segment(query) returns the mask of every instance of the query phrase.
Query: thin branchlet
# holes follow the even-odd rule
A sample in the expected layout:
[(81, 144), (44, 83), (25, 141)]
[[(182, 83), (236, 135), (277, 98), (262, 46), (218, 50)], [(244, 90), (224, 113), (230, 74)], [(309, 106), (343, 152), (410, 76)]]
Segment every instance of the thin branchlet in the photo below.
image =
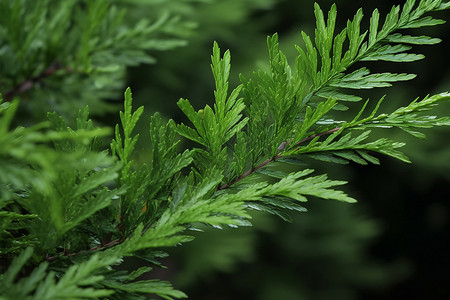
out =
[[(222, 185), (216, 190), (221, 190), (226, 189), (242, 180), (252, 174), (256, 172), (256, 171), (272, 162), (276, 161), (277, 159), (285, 157), (281, 154), (278, 154), (273, 157), (268, 159), (264, 161), (260, 164), (253, 168), (247, 171), (239, 177), (231, 182), (227, 184)], [(311, 140), (317, 137), (318, 137), (334, 133), (342, 129), (342, 127), (339, 127), (319, 133), (311, 135), (307, 137), (296, 143), (295, 143), (294, 147), (299, 146), (303, 143)], [(279, 150), (283, 150), (285, 149), (281, 149)], [(287, 142), (282, 142), (285, 143)]]
[(20, 83), (10, 90), (5, 92), (3, 96), (6, 101), (10, 100), (22, 93), (26, 92), (31, 89), (37, 84), (41, 82), (48, 77), (54, 75), (57, 71), (62, 70), (66, 70), (64, 71), (70, 72), (70, 68), (63, 66), (60, 62), (55, 62), (39, 74)]

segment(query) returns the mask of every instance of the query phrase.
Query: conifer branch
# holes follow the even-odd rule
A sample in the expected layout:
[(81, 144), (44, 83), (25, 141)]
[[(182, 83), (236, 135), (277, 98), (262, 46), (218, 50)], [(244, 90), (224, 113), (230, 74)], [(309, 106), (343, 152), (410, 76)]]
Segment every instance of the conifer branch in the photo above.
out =
[[(17, 255), (0, 278), (0, 299), (40, 299), (69, 297), (78, 299), (108, 297), (120, 299), (129, 295), (136, 299), (152, 293), (166, 299), (188, 297), (165, 281), (136, 279), (152, 269), (147, 266), (131, 272), (116, 270), (123, 257), (138, 255), (151, 265), (159, 265), (158, 259), (164, 256), (158, 249), (175, 246), (193, 240), (188, 231), (201, 224), (217, 227), (249, 226), (252, 208), (289, 219), (285, 211), (307, 211), (301, 204), (311, 197), (354, 203), (354, 199), (337, 187), (347, 182), (328, 179), (326, 174), (316, 175), (299, 160), (299, 156), (337, 163), (379, 164), (379, 160), (370, 154), (384, 154), (409, 163), (408, 158), (397, 149), (405, 144), (384, 138), (371, 141), (371, 128), (398, 128), (422, 139), (424, 134), (415, 130), (450, 125), (450, 117), (438, 117), (423, 113), (442, 101), (450, 101), (450, 94), (444, 93), (415, 101), (388, 114), (376, 114), (381, 102), (366, 116), (367, 101), (355, 117), (346, 121), (329, 117), (330, 111), (346, 109), (341, 101), (356, 102), (363, 99), (347, 91), (389, 86), (394, 82), (413, 79), (414, 74), (372, 73), (364, 67), (347, 74), (349, 66), (359, 61), (377, 61), (409, 62), (423, 59), (422, 55), (408, 53), (411, 44), (436, 44), (440, 39), (421, 36), (400, 35), (396, 30), (443, 24), (442, 20), (421, 16), (435, 10), (450, 8), (450, 3), (439, 0), (407, 0), (403, 8), (395, 6), (381, 25), (378, 9), (372, 13), (369, 31), (361, 31), (362, 9), (337, 36), (335, 30), (337, 10), (333, 4), (326, 19), (319, 5), (315, 5), (316, 27), (314, 40), (303, 33), (304, 47), (298, 47), (299, 55), (293, 68), (279, 48), (277, 35), (268, 38), (270, 71), (259, 70), (248, 80), (241, 76), (241, 85), (232, 90), (229, 83), (231, 56), (230, 51), (221, 52), (218, 44), (214, 43), (211, 67), (215, 81), (214, 104), (198, 111), (184, 98), (177, 104), (193, 125), (177, 124), (172, 120), (165, 121), (157, 113), (150, 118), (149, 139), (151, 146), (147, 164), (137, 163), (135, 150), (139, 135), (134, 130), (143, 112), (143, 107), (133, 109), (130, 88), (125, 93), (125, 104), (111, 144), (111, 153), (105, 150), (97, 138), (110, 133), (105, 129), (95, 129), (87, 107), (79, 111), (75, 127), (69, 127), (57, 113), (49, 114), (49, 122), (29, 128), (10, 128), (19, 105), (17, 100), (3, 103), (0, 96), (0, 198), (1, 231), (7, 233), (0, 244), (0, 258)], [(60, 62), (40, 61), (39, 66), (50, 66), (39, 74), (22, 82), (3, 95), (7, 101), (27, 91), (64, 69), (71, 75), (73, 70), (63, 66), (81, 66), (76, 72), (86, 72), (88, 82), (101, 77), (104, 89), (117, 87), (115, 76), (127, 66), (153, 60), (146, 52), (152, 49), (168, 49), (180, 45), (180, 40), (148, 40), (149, 35), (160, 31), (167, 19), (151, 25), (144, 22), (131, 29), (124, 28), (119, 14), (105, 1), (86, 2), (87, 9), (72, 15), (76, 1), (64, 5), (60, 20), (44, 22), (39, 30), (30, 32), (29, 43), (38, 36), (59, 38), (52, 51), (40, 56), (27, 55), (28, 44), (16, 55), (14, 46), (7, 49), (14, 62), (23, 62), (23, 71), (13, 70), (7, 75), (8, 89), (29, 76), (28, 69), (34, 64), (22, 58), (52, 58), (56, 52)], [(67, 76), (74, 89), (90, 99), (97, 97), (98, 88), (84, 89), (80, 76)], [(288, 174), (267, 166), (276, 161), (301, 165), (300, 170)], [(233, 186), (256, 172), (275, 179)], [(178, 151), (179, 135), (199, 144), (200, 148)], [(71, 39), (79, 51), (64, 51), (67, 33), (78, 26)], [(3, 6), (20, 11), (20, 2), (8, 2)], [(34, 18), (39, 19), (47, 13), (42, 6)], [(9, 22), (16, 29), (23, 29), (13, 17)], [(27, 23), (36, 24), (35, 20), (26, 14)], [(34, 247), (38, 251), (29, 263)], [(5, 14), (4, 20), (17, 14)], [(45, 39), (42, 47), (50, 45)], [(61, 24), (74, 24), (68, 28)]]
[[(217, 190), (221, 190), (229, 188), (231, 186), (247, 177), (266, 165), (280, 158), (285, 157), (283, 156), (278, 154), (273, 157), (266, 160), (257, 166), (249, 170), (233, 181), (218, 188)], [(329, 130), (316, 134), (311, 135), (296, 143), (294, 146), (298, 146), (303, 143), (313, 139), (320, 136), (331, 134), (338, 131), (342, 129), (342, 127), (339, 127)]]

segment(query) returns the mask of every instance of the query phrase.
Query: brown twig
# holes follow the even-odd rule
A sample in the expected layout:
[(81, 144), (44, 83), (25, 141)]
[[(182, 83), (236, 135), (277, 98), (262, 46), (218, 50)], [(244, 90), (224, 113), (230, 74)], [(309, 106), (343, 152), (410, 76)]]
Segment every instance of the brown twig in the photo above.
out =
[(294, 146), (297, 146), (307, 141), (309, 141), (317, 137), (325, 135), (331, 134), (338, 131), (342, 129), (342, 127), (339, 127), (323, 132), (309, 136), (302, 140), (296, 143)]
[(123, 229), (123, 225), (121, 216), (119, 216), (119, 225), (117, 226), (119, 231), (121, 235), (121, 239), (117, 239), (107, 242), (103, 243), (100, 245), (86, 250), (82, 250), (75, 253), (69, 253), (65, 248), (63, 254), (58, 256), (48, 257), (45, 259), (48, 261), (52, 261), (58, 258), (59, 257), (67, 257), (76, 256), (89, 251), (94, 251), (99, 250), (106, 249), (121, 243), (126, 239)]
[(10, 100), (16, 96), (18, 94), (25, 92), (29, 90), (37, 83), (41, 81), (45, 78), (50, 76), (54, 74), (55, 72), (64, 68), (63, 65), (58, 62), (53, 63), (53, 64), (36, 76), (26, 80), (23, 82), (17, 85), (9, 91), (5, 92), (3, 96), (6, 101)]
[(63, 253), (62, 255), (58, 256), (47, 257), (46, 259), (47, 261), (51, 261), (55, 260), (59, 257), (69, 257), (76, 256), (89, 251), (94, 251), (102, 249), (106, 249), (121, 243), (126, 239), (124, 238), (120, 238), (122, 239), (117, 239), (109, 242), (105, 244), (85, 250), (82, 250), (75, 253)]
[(241, 176), (230, 183), (224, 185), (218, 188), (217, 190), (220, 190), (225, 189), (238, 182), (243, 179), (252, 174), (262, 167), (275, 160), (282, 157), (281, 155), (277, 155), (267, 160), (266, 160), (259, 165), (249, 170), (242, 175)]
[[(249, 170), (239, 177), (230, 183), (224, 185), (218, 188), (217, 190), (222, 190), (228, 188), (232, 185), (240, 181), (250, 175), (256, 172), (257, 170), (271, 162), (272, 162), (284, 156), (280, 155), (275, 155), (275, 156), (266, 160), (257, 166)], [(303, 143), (307, 141), (309, 141), (317, 137), (333, 133), (338, 131), (342, 129), (342, 127), (339, 127), (323, 132), (309, 136), (296, 143), (294, 146), (298, 146)]]

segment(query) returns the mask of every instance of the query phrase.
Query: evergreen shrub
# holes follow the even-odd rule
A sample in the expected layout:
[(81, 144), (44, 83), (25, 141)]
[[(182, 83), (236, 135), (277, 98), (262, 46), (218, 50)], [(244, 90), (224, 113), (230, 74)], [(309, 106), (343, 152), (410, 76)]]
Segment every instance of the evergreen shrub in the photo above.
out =
[[(251, 78), (240, 77), (241, 84), (233, 88), (229, 83), (231, 56), (229, 51), (222, 52), (216, 42), (213, 46), (211, 68), (215, 80), (214, 103), (197, 110), (185, 99), (179, 99), (178, 106), (189, 120), (189, 124), (166, 121), (157, 113), (150, 118), (148, 135), (141, 137), (133, 132), (145, 108), (133, 109), (131, 90), (126, 88), (120, 122), (113, 130), (95, 125), (89, 116), (89, 110), (97, 114), (115, 107), (106, 101), (116, 90), (127, 66), (155, 62), (148, 51), (171, 49), (185, 44), (184, 29), (190, 27), (179, 19), (165, 15), (151, 23), (142, 21), (130, 26), (125, 10), (104, 0), (86, 1), (22, 1), (2, 0), (0, 4), (0, 80), (3, 97), (0, 102), (0, 287), (0, 299), (142, 299), (150, 295), (170, 299), (188, 297), (169, 282), (156, 279), (142, 279), (142, 274), (151, 273), (165, 255), (164, 248), (177, 246), (192, 240), (191, 232), (206, 224), (215, 228), (251, 226), (251, 210), (263, 211), (289, 220), (288, 211), (304, 212), (306, 200), (319, 198), (354, 203), (355, 199), (339, 188), (347, 182), (331, 179), (305, 166), (305, 158), (336, 163), (379, 164), (382, 154), (410, 163), (400, 149), (405, 143), (376, 136), (384, 129), (398, 128), (417, 138), (425, 138), (422, 129), (450, 125), (450, 117), (436, 117), (429, 110), (450, 98), (449, 92), (413, 100), (410, 104), (386, 113), (380, 113), (384, 96), (369, 111), (370, 101), (363, 101), (354, 90), (390, 87), (394, 82), (412, 80), (417, 75), (402, 73), (373, 73), (363, 64), (368, 61), (411, 62), (423, 59), (423, 55), (409, 52), (414, 45), (429, 45), (439, 43), (439, 38), (402, 34), (402, 30), (442, 24), (444, 20), (432, 18), (429, 13), (450, 8), (450, 3), (437, 0), (406, 1), (404, 7), (396, 6), (383, 18), (377, 9), (371, 13), (368, 30), (361, 29), (363, 13), (361, 8), (342, 30), (336, 30), (337, 7), (333, 4), (326, 14), (317, 3), (314, 8), (317, 23), (313, 38), (302, 32), (304, 46), (295, 46), (299, 54), (291, 66), (280, 48), (277, 33), (267, 38), (270, 68), (255, 71)], [(144, 164), (135, 163), (136, 145), (139, 138), (150, 139), (151, 160)], [(118, 268), (125, 257), (137, 257), (149, 263), (135, 270), (125, 271)], [(348, 120), (340, 119), (340, 112), (359, 105), (358, 113)], [(32, 123), (22, 116), (31, 115), (38, 119), (42, 112), (50, 110), (45, 121)], [(180, 149), (180, 137), (195, 143), (192, 149)], [(295, 165), (296, 172), (284, 173), (283, 165)], [(114, 139), (104, 143), (112, 133)], [(69, 119), (78, 111), (75, 121)]]

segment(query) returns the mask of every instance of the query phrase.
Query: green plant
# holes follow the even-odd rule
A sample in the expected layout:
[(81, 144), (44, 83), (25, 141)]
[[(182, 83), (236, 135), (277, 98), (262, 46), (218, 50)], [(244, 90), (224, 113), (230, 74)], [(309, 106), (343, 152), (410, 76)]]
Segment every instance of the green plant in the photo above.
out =
[(2, 47), (2, 59), (0, 65), (0, 80), (5, 99), (9, 100), (19, 94), (24, 99), (21, 110), (39, 120), (50, 110), (55, 110), (69, 119), (74, 119), (79, 108), (88, 104), (92, 113), (98, 114), (112, 111), (116, 111), (117, 107), (103, 100), (112, 99), (117, 92), (123, 90), (126, 67), (146, 63), (155, 63), (155, 58), (150, 52), (172, 49), (187, 44), (185, 39), (192, 27), (190, 23), (174, 15), (160, 12), (159, 16), (151, 20), (142, 18), (137, 23), (122, 6), (103, 0), (88, 1), (80, 0), (65, 2), (51, 0), (37, 1), (15, 1), (8, 0), (0, 2), (0, 41), (8, 47)]
[[(415, 101), (390, 113), (378, 113), (383, 98), (366, 114), (367, 100), (352, 120), (343, 121), (335, 117), (351, 103), (363, 100), (348, 90), (390, 86), (394, 82), (413, 79), (414, 74), (372, 73), (365, 67), (352, 70), (359, 61), (379, 61), (407, 62), (423, 59), (422, 55), (408, 53), (411, 44), (436, 44), (440, 39), (398, 34), (397, 30), (436, 25), (444, 22), (425, 15), (430, 12), (450, 8), (450, 4), (437, 0), (422, 0), (417, 4), (410, 0), (401, 8), (395, 5), (381, 26), (378, 10), (372, 13), (369, 30), (361, 33), (360, 26), (363, 15), (361, 9), (341, 32), (335, 35), (336, 5), (331, 6), (326, 19), (319, 5), (315, 4), (316, 26), (314, 42), (303, 32), (304, 47), (296, 47), (299, 53), (294, 66), (290, 66), (279, 48), (277, 35), (268, 38), (270, 69), (256, 71), (252, 79), (240, 78), (242, 84), (229, 91), (230, 51), (222, 54), (217, 43), (213, 45), (212, 70), (216, 85), (213, 105), (196, 111), (187, 100), (181, 99), (178, 104), (193, 126), (163, 120), (159, 114), (152, 115), (150, 123), (151, 160), (146, 164), (136, 164), (133, 157), (139, 134), (132, 133), (143, 111), (143, 106), (133, 112), (131, 90), (126, 89), (124, 109), (110, 145), (111, 155), (102, 142), (110, 131), (106, 128), (96, 128), (89, 118), (87, 107), (80, 110), (73, 130), (57, 113), (48, 113), (48, 121), (26, 128), (12, 125), (19, 102), (11, 99), (23, 90), (14, 88), (5, 94), (8, 101), (0, 103), (0, 163), (1, 266), (1, 299), (78, 299), (107, 297), (111, 299), (142, 299), (147, 294), (155, 294), (167, 299), (187, 297), (184, 293), (174, 289), (168, 281), (138, 279), (141, 275), (152, 270), (149, 265), (130, 272), (117, 269), (124, 257), (137, 256), (155, 267), (166, 254), (160, 248), (174, 246), (190, 241), (189, 230), (198, 230), (198, 224), (238, 227), (250, 225), (249, 209), (261, 210), (288, 219), (287, 210), (306, 211), (302, 204), (310, 197), (355, 202), (353, 198), (337, 188), (346, 182), (327, 179), (327, 175), (313, 175), (313, 169), (304, 169), (305, 157), (339, 163), (379, 164), (378, 153), (409, 162), (408, 158), (398, 150), (405, 144), (384, 138), (373, 138), (372, 130), (397, 127), (418, 138), (424, 137), (419, 129), (450, 125), (450, 117), (435, 117), (427, 113), (433, 106), (450, 99), (450, 94), (443, 93)], [(95, 52), (85, 45), (102, 46), (90, 41), (89, 30), (81, 29), (80, 64), (90, 70), (91, 60), (81, 54)], [(179, 152), (178, 134), (200, 146)], [(75, 2), (82, 12), (86, 6), (109, 8), (103, 1)], [(20, 13), (18, 2), (5, 1), (1, 10)], [(280, 164), (299, 164), (298, 171), (286, 174)], [(42, 67), (46, 65), (38, 54), (34, 63)], [(98, 22), (99, 14), (89, 15)], [(7, 46), (5, 52), (17, 55)], [(17, 26), (12, 20), (6, 28)], [(133, 62), (133, 52), (126, 58)]]

